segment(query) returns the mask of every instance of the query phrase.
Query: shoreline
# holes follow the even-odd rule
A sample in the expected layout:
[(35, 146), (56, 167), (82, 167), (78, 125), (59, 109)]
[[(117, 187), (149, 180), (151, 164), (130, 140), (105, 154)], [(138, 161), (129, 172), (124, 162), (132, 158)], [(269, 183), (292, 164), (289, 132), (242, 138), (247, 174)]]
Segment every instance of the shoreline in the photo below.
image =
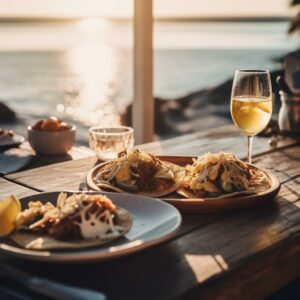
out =
[[(253, 23), (258, 22), (286, 22), (291, 20), (293, 16), (258, 16), (260, 17), (252, 16), (231, 17), (223, 16), (200, 16), (197, 15), (193, 16), (183, 16), (167, 17), (163, 16), (159, 17), (154, 17), (155, 21), (164, 23), (165, 22), (195, 22), (199, 23), (206, 22), (204, 23), (217, 22), (249, 22)], [(9, 16), (5, 17), (1, 16), (0, 19), (0, 23), (65, 23), (70, 23), (79, 21), (90, 18), (103, 20), (116, 23), (125, 23), (132, 22), (132, 17), (105, 17), (97, 16), (93, 17), (85, 16), (56, 17), (52, 16), (39, 17), (33, 16)]]

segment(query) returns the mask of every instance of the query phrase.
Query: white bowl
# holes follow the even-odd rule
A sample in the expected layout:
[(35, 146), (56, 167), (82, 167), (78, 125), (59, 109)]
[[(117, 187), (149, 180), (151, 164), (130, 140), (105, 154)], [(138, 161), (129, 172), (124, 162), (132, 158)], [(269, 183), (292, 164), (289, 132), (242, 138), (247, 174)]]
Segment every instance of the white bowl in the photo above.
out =
[(36, 152), (40, 154), (51, 155), (65, 154), (71, 149), (74, 144), (75, 140), (76, 127), (72, 124), (69, 130), (57, 131), (45, 131), (33, 129), (30, 125), (28, 128), (28, 139), (31, 146)]

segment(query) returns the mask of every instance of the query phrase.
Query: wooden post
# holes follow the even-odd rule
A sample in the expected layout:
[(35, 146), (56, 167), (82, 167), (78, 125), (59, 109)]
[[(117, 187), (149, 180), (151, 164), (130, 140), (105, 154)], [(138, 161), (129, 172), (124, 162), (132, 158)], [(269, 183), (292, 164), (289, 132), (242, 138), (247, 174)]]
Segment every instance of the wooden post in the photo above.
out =
[(138, 144), (152, 141), (154, 133), (154, 111), (153, 88), (153, 61), (152, 38), (152, 25), (153, 21), (152, 10), (152, 0), (134, 0), (134, 81), (134, 98), (132, 116), (132, 120), (135, 133), (135, 143)]

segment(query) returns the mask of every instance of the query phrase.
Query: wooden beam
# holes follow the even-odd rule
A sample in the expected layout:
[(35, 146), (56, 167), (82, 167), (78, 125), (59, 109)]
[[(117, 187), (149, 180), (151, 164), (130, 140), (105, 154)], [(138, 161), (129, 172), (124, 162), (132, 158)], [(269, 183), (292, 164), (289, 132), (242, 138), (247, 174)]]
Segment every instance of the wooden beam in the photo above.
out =
[(152, 10), (152, 0), (134, 0), (134, 81), (134, 98), (132, 115), (133, 119), (133, 125), (135, 132), (135, 143), (138, 144), (148, 142), (153, 140), (154, 130), (154, 112), (153, 89), (153, 61), (152, 38), (152, 25), (153, 21)]

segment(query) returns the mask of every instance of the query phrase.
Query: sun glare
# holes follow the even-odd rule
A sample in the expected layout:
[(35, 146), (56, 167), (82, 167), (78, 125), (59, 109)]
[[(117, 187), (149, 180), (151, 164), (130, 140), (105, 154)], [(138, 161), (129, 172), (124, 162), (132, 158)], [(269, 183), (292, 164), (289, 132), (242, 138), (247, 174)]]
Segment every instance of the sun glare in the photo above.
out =
[(111, 98), (114, 93), (114, 79), (116, 78), (117, 66), (117, 60), (113, 49), (104, 43), (98, 42), (87, 42), (80, 45), (69, 52), (69, 66), (73, 74), (79, 78), (81, 87), (80, 93), (79, 93), (75, 102), (73, 98), (73, 102), (69, 104), (74, 106), (73, 117), (89, 125), (98, 124), (98, 125), (119, 124), (119, 119), (115, 112), (115, 108)]
[(104, 30), (109, 28), (110, 24), (110, 22), (101, 18), (89, 17), (91, 18), (86, 18), (81, 20), (77, 22), (76, 26), (78, 29), (85, 30), (89, 30), (87, 31), (94, 30)]

